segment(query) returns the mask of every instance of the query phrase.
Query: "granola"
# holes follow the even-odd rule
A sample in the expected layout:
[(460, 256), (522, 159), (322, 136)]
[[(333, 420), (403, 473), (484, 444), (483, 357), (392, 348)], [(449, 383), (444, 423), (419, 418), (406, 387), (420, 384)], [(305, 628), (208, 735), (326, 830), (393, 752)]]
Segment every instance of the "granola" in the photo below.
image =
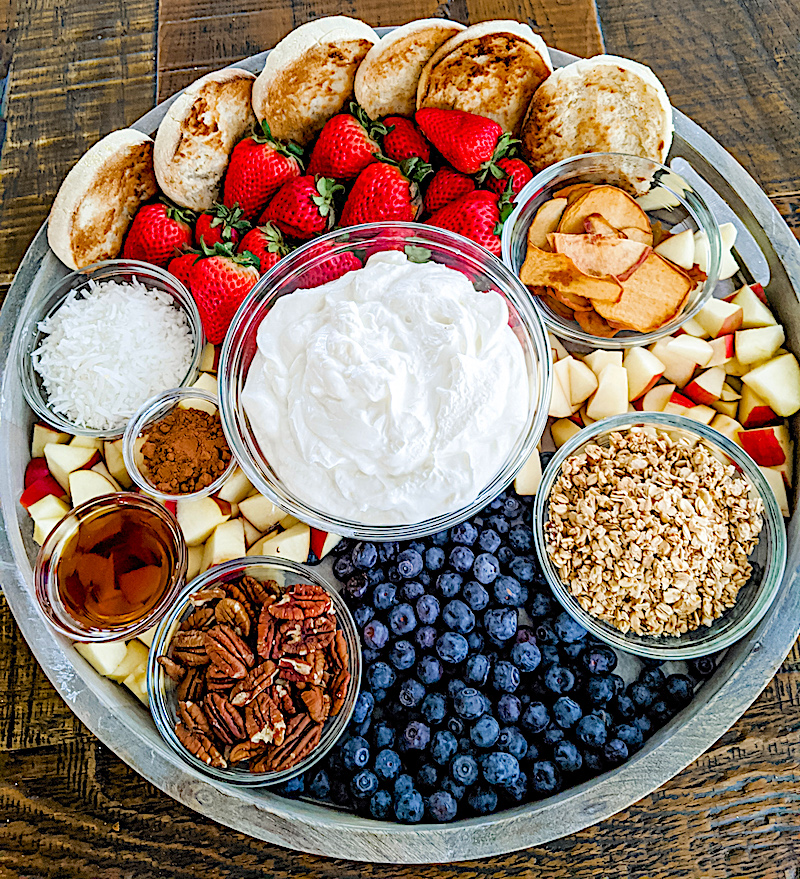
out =
[(649, 428), (633, 428), (624, 434), (612, 432), (609, 447), (588, 444), (583, 453), (567, 458), (551, 492), (545, 537), (548, 553), (562, 581), (583, 609), (625, 632), (655, 636), (676, 636), (710, 624), (735, 603), (739, 590), (748, 583), (753, 569), (748, 559), (757, 543), (762, 526), (762, 500), (750, 497), (748, 484), (732, 465), (722, 462), (708, 446)]

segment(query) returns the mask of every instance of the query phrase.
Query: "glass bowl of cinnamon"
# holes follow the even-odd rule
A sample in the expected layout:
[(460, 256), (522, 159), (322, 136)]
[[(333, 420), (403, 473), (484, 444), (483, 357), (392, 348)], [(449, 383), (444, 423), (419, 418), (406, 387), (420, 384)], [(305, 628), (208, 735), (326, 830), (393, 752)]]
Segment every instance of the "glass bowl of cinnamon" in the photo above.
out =
[(148, 400), (130, 420), (123, 436), (123, 459), (131, 480), (145, 493), (161, 501), (174, 501), (211, 495), (219, 490), (236, 467), (236, 463), (223, 433), (216, 394), (199, 388), (173, 388), (165, 391)]

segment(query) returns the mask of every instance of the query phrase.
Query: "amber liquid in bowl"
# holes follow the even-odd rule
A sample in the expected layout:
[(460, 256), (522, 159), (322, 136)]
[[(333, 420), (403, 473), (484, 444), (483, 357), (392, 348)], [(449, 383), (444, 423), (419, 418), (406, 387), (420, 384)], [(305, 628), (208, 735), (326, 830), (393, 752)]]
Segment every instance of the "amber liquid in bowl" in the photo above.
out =
[(162, 599), (170, 582), (174, 566), (171, 536), (164, 522), (155, 515), (140, 509), (123, 508), (111, 509), (105, 514), (83, 522), (65, 545), (56, 565), (57, 590), (64, 607), (82, 625), (104, 628), (113, 628), (127, 625), (146, 616)]

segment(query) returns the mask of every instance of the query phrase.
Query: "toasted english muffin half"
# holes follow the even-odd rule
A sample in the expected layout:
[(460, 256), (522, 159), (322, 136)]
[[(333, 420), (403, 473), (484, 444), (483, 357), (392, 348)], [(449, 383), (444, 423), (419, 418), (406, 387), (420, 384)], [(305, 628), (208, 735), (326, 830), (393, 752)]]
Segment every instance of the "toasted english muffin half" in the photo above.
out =
[(72, 269), (79, 269), (99, 261), (116, 258), (121, 249), (123, 238), (138, 208), (157, 193), (158, 189), (153, 167), (153, 141), (147, 135), (132, 129), (122, 129), (111, 133), (92, 146), (71, 169), (59, 188), (49, 216), (47, 234), (49, 245), (59, 259)]
[(198, 211), (210, 209), (219, 196), (220, 184), (234, 146), (251, 128), (255, 122), (251, 101), (254, 74), (237, 68), (226, 68), (206, 75), (192, 83), (171, 105), (159, 126), (155, 137), (154, 162), (156, 177), (163, 192), (177, 204)]
[(650, 68), (632, 60), (609, 55), (602, 55), (577, 61), (555, 71), (534, 94), (524, 122), (521, 136), (524, 153), (536, 171), (567, 158), (590, 152), (615, 152), (644, 157), (663, 162), (671, 147), (673, 124), (672, 107), (662, 84)]
[(536, 90), (552, 71), (552, 64), (546, 44), (531, 28), (516, 21), (499, 20), (480, 23), (467, 28), (450, 39), (435, 52), (422, 71), (417, 92), (417, 108), (457, 109), (491, 118), (512, 134), (518, 134), (532, 96)]
[(344, 16), (332, 16), (310, 22), (292, 31), (271, 50), (253, 88), (253, 108), (259, 120), (266, 119), (275, 138), (286, 141), (290, 140), (305, 146), (317, 135), (327, 121), (347, 106), (354, 96), (354, 81), (357, 69), (369, 50), (379, 39), (377, 33), (364, 22)]
[(376, 119), (389, 115), (413, 116), (416, 107), (417, 89), (422, 70), (439, 47), (465, 29), (464, 25), (444, 19), (434, 18), (413, 21), (399, 27), (384, 36), (370, 49), (357, 71), (355, 81), (355, 98), (370, 117)]

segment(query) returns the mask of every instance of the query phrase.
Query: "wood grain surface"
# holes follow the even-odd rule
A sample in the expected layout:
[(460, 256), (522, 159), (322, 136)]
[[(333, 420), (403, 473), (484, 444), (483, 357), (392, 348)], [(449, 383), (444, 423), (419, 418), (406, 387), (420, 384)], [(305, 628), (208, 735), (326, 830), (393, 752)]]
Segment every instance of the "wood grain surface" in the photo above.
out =
[[(549, 845), (481, 862), (417, 868), (374, 867), (300, 855), (250, 839), (186, 810), (143, 781), (86, 731), (52, 689), (22, 640), (4, 603), (0, 600), (0, 879), (127, 879), (131, 877), (321, 877), (430, 877), (525, 876), (626, 879), (797, 879), (800, 862), (800, 653), (796, 647), (772, 683), (744, 717), (697, 762), (655, 793), (608, 821)], [(8, 70), (5, 100), (0, 105), (6, 131), (0, 162), (0, 293), (41, 221), (66, 170), (100, 136), (135, 119), (153, 104), (156, 94), (156, 0), (0, 0), (0, 81)], [(675, 0), (669, 5), (633, 0), (597, 0), (607, 49), (649, 63), (663, 79), (674, 103), (723, 143), (761, 184), (793, 227), (800, 230), (800, 158), (796, 133), (800, 128), (800, 10), (795, 0)], [(379, 26), (435, 13), (466, 21), (502, 16), (529, 19), (559, 47), (584, 55), (576, 45), (552, 36), (564, 11), (578, 7), (569, 0), (519, 2), (460, 0), (440, 5), (360, 0), (344, 8), (322, 2), (265, 3), (222, 8), (205, 0), (163, 0), (159, 34), (163, 67), (160, 95), (197, 75), (196, 65), (219, 66), (268, 46), (266, 34), (281, 33), (315, 15), (345, 11)], [(591, 48), (596, 19), (586, 12), (569, 37)]]

